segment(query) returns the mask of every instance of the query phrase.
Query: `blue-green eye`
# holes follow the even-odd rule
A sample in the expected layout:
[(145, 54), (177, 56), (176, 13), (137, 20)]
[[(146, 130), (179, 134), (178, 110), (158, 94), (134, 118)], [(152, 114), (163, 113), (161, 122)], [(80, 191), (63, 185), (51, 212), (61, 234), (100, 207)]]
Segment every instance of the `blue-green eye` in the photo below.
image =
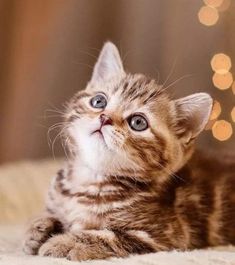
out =
[(97, 108), (104, 109), (106, 107), (107, 103), (107, 101), (104, 95), (100, 94), (99, 94), (95, 96), (90, 100), (90, 104), (93, 108)]
[(139, 114), (135, 114), (128, 118), (128, 123), (131, 128), (132, 129), (136, 131), (143, 131), (147, 129), (148, 127), (148, 123), (146, 119), (146, 118)]

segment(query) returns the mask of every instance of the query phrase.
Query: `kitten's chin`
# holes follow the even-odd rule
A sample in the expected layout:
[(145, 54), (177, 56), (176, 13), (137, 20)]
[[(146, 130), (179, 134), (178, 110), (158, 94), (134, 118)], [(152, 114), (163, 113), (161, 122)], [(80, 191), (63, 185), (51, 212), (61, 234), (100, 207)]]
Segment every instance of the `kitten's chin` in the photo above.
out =
[(96, 129), (98, 128), (97, 124), (91, 127), (90, 123), (84, 123), (79, 126), (74, 127), (70, 129), (70, 133), (76, 144), (77, 148), (77, 157), (81, 164), (87, 166), (91, 169), (95, 171), (104, 172), (109, 171), (109, 173), (116, 172), (122, 169), (127, 169), (136, 168), (133, 162), (128, 159), (127, 154), (122, 147), (122, 141), (120, 141), (121, 137), (116, 138), (111, 126), (105, 126), (100, 129)]
[(105, 140), (105, 135), (102, 136), (99, 132), (89, 136), (89, 138), (86, 138), (86, 141), (82, 141), (78, 144), (79, 148), (78, 157), (81, 163), (89, 167), (90, 169), (100, 173), (110, 174), (118, 172), (122, 169), (130, 169), (131, 162), (126, 156), (126, 154), (121, 152), (121, 150), (115, 150), (108, 146)]

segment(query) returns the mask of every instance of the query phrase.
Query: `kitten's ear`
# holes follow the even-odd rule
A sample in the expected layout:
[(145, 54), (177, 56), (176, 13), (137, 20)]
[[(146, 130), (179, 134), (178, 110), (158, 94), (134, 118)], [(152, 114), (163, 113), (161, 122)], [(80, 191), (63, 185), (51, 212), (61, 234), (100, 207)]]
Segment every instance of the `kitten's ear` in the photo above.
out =
[(213, 102), (212, 98), (208, 94), (204, 93), (198, 93), (182, 98), (175, 100), (175, 106), (177, 115), (176, 122), (177, 122), (176, 127), (177, 133), (186, 143), (195, 138), (205, 127), (209, 119), (212, 108)]
[(94, 68), (91, 80), (91, 83), (95, 83), (104, 81), (116, 75), (119, 75), (124, 73), (124, 71), (122, 61), (119, 52), (117, 48), (114, 44), (110, 42), (106, 42), (103, 47), (101, 51), (97, 61)]

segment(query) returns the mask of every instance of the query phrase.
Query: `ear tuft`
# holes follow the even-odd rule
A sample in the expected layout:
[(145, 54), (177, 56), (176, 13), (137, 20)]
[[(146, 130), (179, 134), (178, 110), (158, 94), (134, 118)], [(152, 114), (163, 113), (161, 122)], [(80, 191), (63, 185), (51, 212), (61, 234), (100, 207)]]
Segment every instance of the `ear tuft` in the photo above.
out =
[(103, 47), (101, 51), (97, 61), (94, 68), (91, 80), (92, 83), (102, 82), (108, 79), (117, 75), (123, 74), (124, 72), (122, 61), (119, 52), (117, 48), (114, 44), (110, 42), (106, 42)]
[(177, 114), (177, 122), (176, 126), (178, 135), (185, 139), (186, 142), (188, 142), (196, 137), (205, 127), (209, 119), (210, 115), (212, 109), (213, 101), (210, 95), (206, 93), (195, 93), (195, 94), (182, 98), (175, 100), (175, 106)]

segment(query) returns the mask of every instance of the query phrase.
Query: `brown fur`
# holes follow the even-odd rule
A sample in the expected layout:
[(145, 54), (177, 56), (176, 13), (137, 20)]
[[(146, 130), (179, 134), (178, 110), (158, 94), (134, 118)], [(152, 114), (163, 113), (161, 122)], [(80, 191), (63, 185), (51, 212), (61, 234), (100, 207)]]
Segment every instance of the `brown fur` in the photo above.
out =
[[(70, 143), (71, 156), (68, 165), (58, 172), (51, 185), (48, 195), (46, 215), (33, 222), (26, 235), (24, 249), (26, 253), (57, 257), (66, 257), (71, 260), (102, 259), (112, 257), (124, 257), (130, 254), (140, 254), (166, 250), (178, 249), (183, 250), (235, 243), (235, 157), (231, 156), (216, 158), (194, 150), (194, 141), (207, 122), (211, 108), (211, 98), (204, 93), (178, 100), (172, 100), (163, 87), (157, 85), (155, 81), (142, 75), (132, 75), (124, 73), (118, 58), (114, 59), (120, 69), (120, 73), (102, 83), (99, 79), (99, 61), (106, 59), (105, 48), (95, 68), (92, 79), (85, 91), (78, 92), (68, 104), (66, 119), (66, 136)], [(110, 131), (103, 131), (103, 138), (93, 138), (92, 133), (83, 133), (91, 123), (99, 121), (100, 114), (109, 115), (113, 124), (105, 127)], [(143, 132), (133, 132), (126, 121), (131, 114), (140, 112), (148, 118), (149, 128)], [(93, 109), (89, 103), (90, 98), (102, 91), (111, 103), (104, 109)], [(114, 57), (118, 56), (114, 47), (108, 47), (112, 52)]]

